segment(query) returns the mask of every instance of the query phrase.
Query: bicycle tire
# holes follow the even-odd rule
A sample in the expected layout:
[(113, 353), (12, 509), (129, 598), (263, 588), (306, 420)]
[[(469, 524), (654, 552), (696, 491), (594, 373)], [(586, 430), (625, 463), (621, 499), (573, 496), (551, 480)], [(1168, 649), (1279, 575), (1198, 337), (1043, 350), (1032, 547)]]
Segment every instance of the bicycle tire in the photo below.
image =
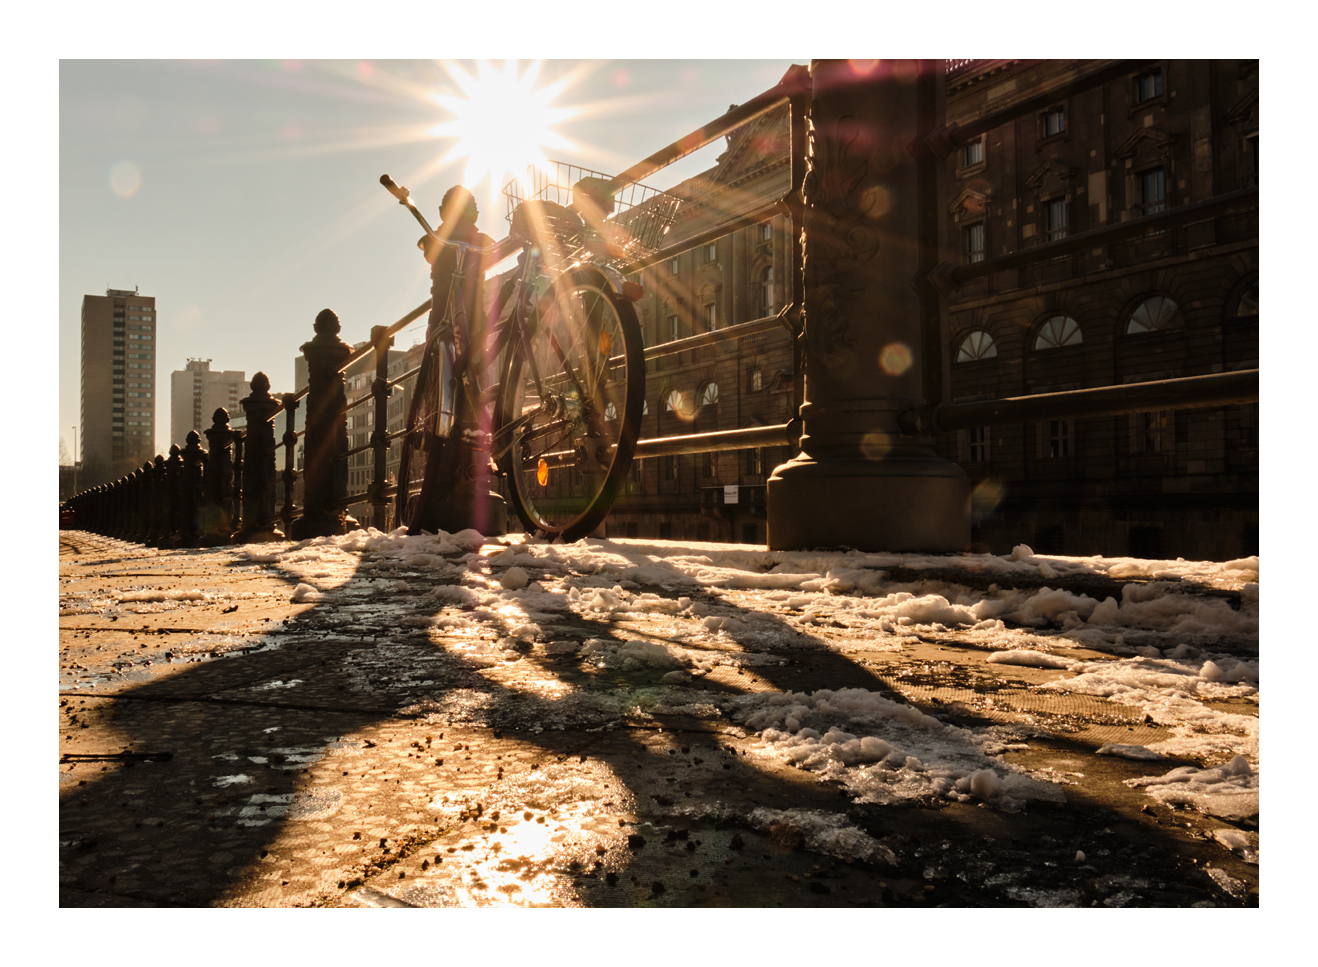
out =
[[(533, 412), (537, 414), (515, 430), (501, 468), (507, 477), (509, 496), (527, 531), (572, 542), (591, 533), (609, 512), (629, 470), (639, 434), (644, 403), (645, 371), (643, 341), (632, 304), (617, 296), (601, 273), (579, 268), (561, 276), (540, 301), (524, 329), (535, 364), (526, 358), (527, 343), (517, 343), (508, 354), (497, 425), (504, 426)], [(549, 399), (542, 405), (541, 390)]]

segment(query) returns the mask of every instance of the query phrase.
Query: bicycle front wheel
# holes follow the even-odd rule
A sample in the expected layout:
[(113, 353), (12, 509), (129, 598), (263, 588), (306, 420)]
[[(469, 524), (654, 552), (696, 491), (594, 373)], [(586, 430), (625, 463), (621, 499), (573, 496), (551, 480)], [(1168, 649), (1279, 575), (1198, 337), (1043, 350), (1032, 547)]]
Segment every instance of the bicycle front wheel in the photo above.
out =
[(643, 344), (632, 304), (617, 297), (601, 274), (578, 268), (560, 278), (541, 301), (525, 328), (530, 353), (523, 344), (510, 353), (500, 402), (500, 425), (514, 424), (510, 448), (503, 465), (512, 502), (528, 531), (572, 541), (591, 533), (607, 515), (629, 471), (642, 419), (645, 374)]

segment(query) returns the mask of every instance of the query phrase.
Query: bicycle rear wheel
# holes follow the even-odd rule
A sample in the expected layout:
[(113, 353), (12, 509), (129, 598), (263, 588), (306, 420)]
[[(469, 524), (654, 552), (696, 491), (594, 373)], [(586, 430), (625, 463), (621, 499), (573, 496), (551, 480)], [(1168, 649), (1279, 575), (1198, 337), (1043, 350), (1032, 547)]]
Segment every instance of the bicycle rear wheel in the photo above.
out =
[(632, 305), (616, 296), (601, 274), (580, 268), (561, 277), (541, 301), (527, 328), (531, 359), (522, 345), (510, 352), (500, 405), (499, 426), (520, 420), (503, 463), (512, 502), (528, 531), (572, 541), (591, 533), (608, 513), (628, 472), (639, 433), (644, 401), (644, 352), (638, 323)]
[(417, 379), (412, 388), (405, 433), (400, 439), (400, 457), (397, 474), (397, 493), (395, 499), (394, 527), (409, 526), (432, 450), (435, 444), (434, 431), (440, 396), (439, 382), (441, 367), (438, 356), (440, 349), (438, 342), (433, 340), (425, 349)]

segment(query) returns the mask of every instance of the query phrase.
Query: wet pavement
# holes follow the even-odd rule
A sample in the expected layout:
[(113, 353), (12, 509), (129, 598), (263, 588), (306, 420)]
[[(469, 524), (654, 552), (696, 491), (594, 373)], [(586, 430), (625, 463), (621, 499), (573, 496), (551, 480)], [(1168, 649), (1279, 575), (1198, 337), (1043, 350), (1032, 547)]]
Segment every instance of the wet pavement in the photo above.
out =
[[(1096, 754), (1101, 747), (1154, 745), (1169, 728), (1134, 705), (1053, 686), (1072, 670), (986, 663), (1003, 642), (948, 628), (883, 637), (826, 621), (790, 621), (781, 594), (629, 582), (641, 609), (568, 609), (520, 629), (471, 601), (430, 594), (436, 583), (458, 588), (477, 561), (490, 587), (512, 569), (490, 565), (502, 544), (411, 562), (360, 554), (346, 572), (315, 558), (232, 549), (160, 551), (77, 531), (60, 533), (60, 898), (62, 906), (815, 907), (878, 906), (1257, 906), (1258, 816), (1212, 814), (1152, 798), (1135, 780), (1179, 766), (1219, 766), (1229, 755), (1149, 761)], [(983, 792), (876, 799), (848, 787), (846, 775), (781, 756), (728, 702), (770, 693), (820, 694), (858, 688), (962, 728), (993, 731), (992, 761), (1035, 784), (1027, 802)], [(679, 640), (709, 658), (676, 670), (660, 661), (615, 660), (620, 642), (673, 644), (680, 603), (692, 631)], [(1055, 635), (1048, 645), (1069, 661), (1107, 662), (1114, 656)], [(727, 614), (762, 633), (733, 640), (700, 614)], [(1215, 711), (1258, 719), (1256, 692), (1216, 702)], [(1257, 641), (1224, 634), (1213, 652), (1257, 658)], [(546, 571), (538, 586), (566, 597), (567, 582)], [(1036, 628), (1020, 632), (1037, 643), (1051, 634)]]

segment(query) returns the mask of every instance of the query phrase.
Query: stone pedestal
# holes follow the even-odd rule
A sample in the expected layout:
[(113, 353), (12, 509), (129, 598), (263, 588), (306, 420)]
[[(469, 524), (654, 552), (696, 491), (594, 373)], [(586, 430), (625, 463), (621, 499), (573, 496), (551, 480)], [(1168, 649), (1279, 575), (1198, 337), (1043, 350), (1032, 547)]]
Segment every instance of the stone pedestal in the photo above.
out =
[(938, 323), (936, 293), (926, 281), (937, 255), (934, 160), (919, 140), (935, 123), (932, 62), (903, 61), (817, 61), (813, 63), (809, 163), (804, 186), (804, 328), (800, 337), (805, 363), (802, 454), (775, 470), (767, 482), (768, 544), (773, 550), (844, 546), (873, 551), (950, 552), (965, 549), (970, 541), (970, 483), (960, 468), (935, 454), (932, 439), (902, 433), (899, 414), (924, 402), (925, 366), (938, 367), (941, 360), (921, 358), (927, 332)]

